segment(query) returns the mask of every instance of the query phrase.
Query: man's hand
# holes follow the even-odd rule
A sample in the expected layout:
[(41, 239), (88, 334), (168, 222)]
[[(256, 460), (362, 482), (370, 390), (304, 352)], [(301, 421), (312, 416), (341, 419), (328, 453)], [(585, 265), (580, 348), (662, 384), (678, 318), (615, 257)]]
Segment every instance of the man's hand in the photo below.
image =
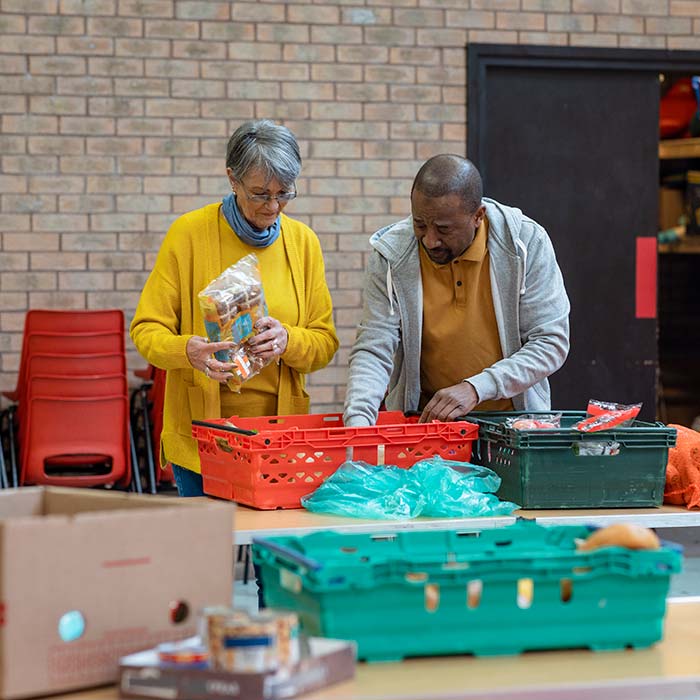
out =
[(438, 390), (424, 408), (419, 422), (429, 422), (434, 420), (451, 421), (471, 411), (479, 402), (478, 396), (473, 386), (468, 382), (463, 382)]

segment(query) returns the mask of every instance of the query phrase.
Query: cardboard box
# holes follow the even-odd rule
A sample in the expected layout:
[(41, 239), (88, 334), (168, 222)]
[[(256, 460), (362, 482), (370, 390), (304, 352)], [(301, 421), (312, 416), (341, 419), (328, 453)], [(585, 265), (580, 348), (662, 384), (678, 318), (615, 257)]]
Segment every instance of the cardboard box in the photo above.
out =
[(686, 211), (683, 189), (665, 187), (661, 186), (659, 190), (659, 230), (667, 230), (679, 225), (679, 221)]
[(686, 195), (688, 218), (687, 233), (693, 235), (700, 235), (700, 171), (687, 171), (687, 178)]
[[(119, 676), (118, 660), (126, 654), (149, 648), (163, 641), (195, 635), (198, 609), (207, 604), (231, 604), (233, 560), (231, 503), (52, 487), (34, 487), (0, 490), (0, 698), (7, 700), (115, 682)], [(179, 603), (183, 620), (175, 623), (173, 612)], [(84, 632), (80, 634), (80, 618), (84, 623)]]
[(306, 657), (286, 675), (277, 675), (270, 673), (234, 673), (204, 669), (165, 667), (158, 664), (158, 655), (155, 649), (128, 656), (121, 660), (120, 695), (124, 698), (167, 698), (171, 700), (219, 700), (224, 697), (245, 700), (274, 700), (292, 697), (353, 678), (355, 670), (355, 644), (346, 641), (311, 637), (309, 641), (310, 656)]

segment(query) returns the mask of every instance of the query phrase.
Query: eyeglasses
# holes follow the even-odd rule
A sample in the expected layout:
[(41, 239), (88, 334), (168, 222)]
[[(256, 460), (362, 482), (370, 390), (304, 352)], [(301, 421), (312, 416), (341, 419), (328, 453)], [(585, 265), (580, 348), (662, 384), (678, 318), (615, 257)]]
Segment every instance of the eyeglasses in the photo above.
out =
[(250, 200), (256, 202), (271, 202), (272, 200), (276, 200), (281, 203), (286, 203), (296, 198), (297, 194), (296, 190), (280, 193), (276, 195), (266, 194), (250, 194), (241, 181), (238, 181), (246, 196)]

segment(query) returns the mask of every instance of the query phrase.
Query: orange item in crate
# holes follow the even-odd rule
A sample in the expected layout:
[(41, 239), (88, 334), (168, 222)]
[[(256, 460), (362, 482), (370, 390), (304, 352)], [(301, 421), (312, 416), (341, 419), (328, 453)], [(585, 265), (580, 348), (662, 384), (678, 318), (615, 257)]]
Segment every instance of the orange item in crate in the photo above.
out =
[(350, 428), (343, 425), (342, 414), (318, 414), (247, 418), (237, 417), (208, 421), (193, 421), (192, 433), (198, 444), (205, 493), (262, 509), (301, 508), (300, 498), (312, 492), (346, 460), (361, 460), (371, 464), (390, 464), (408, 468), (420, 460), (438, 455), (447, 460), (470, 461), (473, 444), (478, 437), (478, 426), (466, 421), (419, 423), (417, 417), (407, 418), (401, 411), (381, 411), (376, 426)]

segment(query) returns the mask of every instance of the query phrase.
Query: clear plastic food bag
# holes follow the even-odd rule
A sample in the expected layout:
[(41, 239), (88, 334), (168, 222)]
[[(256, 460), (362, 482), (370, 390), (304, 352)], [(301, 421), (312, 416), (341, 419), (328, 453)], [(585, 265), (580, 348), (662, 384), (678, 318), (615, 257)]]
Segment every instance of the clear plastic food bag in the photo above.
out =
[(587, 411), (587, 418), (580, 421), (573, 426), (574, 429), (583, 432), (595, 432), (620, 427), (626, 427), (632, 425), (642, 406), (641, 403), (629, 405), (625, 405), (612, 402), (608, 402), (597, 400), (589, 400)]
[(512, 428), (516, 430), (551, 429), (556, 429), (560, 428), (561, 422), (561, 412), (549, 414), (525, 414), (507, 418), (504, 422), (505, 427)]
[(364, 518), (403, 519), (425, 516), (436, 517), (466, 517), (507, 515), (519, 507), (515, 504), (499, 500), (495, 493), (502, 479), (489, 468), (464, 462), (448, 461), (435, 457), (417, 463), (407, 470), (392, 465), (375, 466), (359, 461), (347, 461), (312, 493), (301, 498), (302, 505), (310, 511)]
[(234, 363), (233, 376), (227, 383), (232, 391), (239, 392), (244, 381), (257, 374), (269, 363), (251, 353), (246, 341), (255, 334), (254, 324), (258, 319), (268, 315), (257, 256), (250, 253), (225, 270), (197, 295), (204, 319), (207, 336), (211, 342), (232, 341), (236, 346), (230, 351), (220, 351), (215, 354), (219, 361)]

